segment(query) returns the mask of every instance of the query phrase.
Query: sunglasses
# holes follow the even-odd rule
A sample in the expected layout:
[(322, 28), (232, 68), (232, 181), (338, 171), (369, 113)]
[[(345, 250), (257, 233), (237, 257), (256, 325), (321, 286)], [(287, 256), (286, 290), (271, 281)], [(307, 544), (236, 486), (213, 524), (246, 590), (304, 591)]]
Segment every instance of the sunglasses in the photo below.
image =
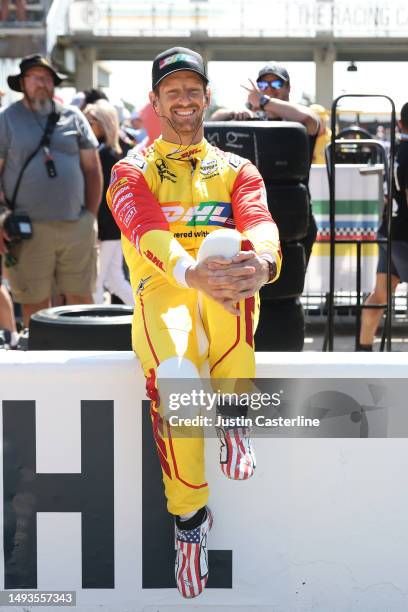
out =
[(261, 80), (257, 81), (257, 83), (259, 90), (263, 92), (264, 91), (269, 87), (273, 89), (279, 90), (280, 89), (284, 86), (285, 82), (281, 79), (274, 79), (276, 80), (269, 81), (265, 80)]

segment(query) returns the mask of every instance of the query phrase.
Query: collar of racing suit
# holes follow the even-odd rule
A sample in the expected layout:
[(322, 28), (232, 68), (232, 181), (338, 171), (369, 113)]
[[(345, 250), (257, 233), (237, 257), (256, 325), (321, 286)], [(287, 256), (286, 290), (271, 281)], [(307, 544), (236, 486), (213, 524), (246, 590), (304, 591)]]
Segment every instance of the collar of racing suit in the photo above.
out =
[(155, 142), (156, 151), (162, 156), (175, 161), (185, 161), (189, 162), (192, 160), (203, 160), (207, 153), (209, 145), (208, 141), (204, 137), (199, 143), (188, 145), (190, 146), (178, 145), (164, 140), (160, 137)]

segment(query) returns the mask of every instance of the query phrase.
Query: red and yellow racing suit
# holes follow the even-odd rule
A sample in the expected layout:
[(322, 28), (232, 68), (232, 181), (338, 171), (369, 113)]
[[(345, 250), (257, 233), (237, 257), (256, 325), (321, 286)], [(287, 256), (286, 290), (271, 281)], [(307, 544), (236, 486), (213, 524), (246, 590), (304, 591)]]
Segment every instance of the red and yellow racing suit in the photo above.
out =
[(254, 332), (258, 317), (258, 297), (240, 302), (240, 316), (233, 316), (215, 301), (187, 286), (184, 272), (194, 261), (201, 243), (208, 234), (221, 228), (235, 228), (247, 238), (257, 254), (276, 259), (279, 276), (281, 261), (278, 232), (268, 210), (263, 179), (250, 161), (221, 151), (204, 140), (184, 149), (158, 138), (143, 156), (131, 153), (114, 166), (107, 199), (114, 217), (121, 230), (123, 249), (135, 295), (135, 308), (132, 329), (132, 345), (141, 362), (147, 381), (147, 392), (152, 401), (151, 411), (154, 433), (162, 468), (169, 513), (184, 514), (205, 506), (208, 496), (208, 486), (205, 479), (203, 438), (173, 438), (168, 422), (163, 420), (158, 406), (157, 371), (160, 364), (171, 358), (188, 359), (199, 371), (206, 359), (213, 378), (251, 378), (255, 377)]

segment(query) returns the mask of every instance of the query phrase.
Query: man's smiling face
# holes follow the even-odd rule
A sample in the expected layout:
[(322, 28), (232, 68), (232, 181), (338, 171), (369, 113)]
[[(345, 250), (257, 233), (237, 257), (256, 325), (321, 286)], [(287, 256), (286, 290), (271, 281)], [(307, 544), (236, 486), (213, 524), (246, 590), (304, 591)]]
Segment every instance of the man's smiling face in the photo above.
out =
[(208, 105), (208, 97), (203, 80), (200, 76), (189, 70), (181, 70), (166, 77), (150, 95), (150, 99), (161, 122), (162, 134), (165, 140), (178, 143), (181, 137), (184, 144), (189, 144), (188, 139), (193, 139), (192, 143), (199, 142), (201, 138), (203, 115)]

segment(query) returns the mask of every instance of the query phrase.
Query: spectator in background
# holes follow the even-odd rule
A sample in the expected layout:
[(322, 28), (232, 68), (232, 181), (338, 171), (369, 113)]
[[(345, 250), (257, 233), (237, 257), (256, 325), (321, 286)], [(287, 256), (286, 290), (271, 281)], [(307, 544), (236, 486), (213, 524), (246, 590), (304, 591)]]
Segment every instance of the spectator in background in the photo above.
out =
[(375, 137), (375, 139), (382, 141), (385, 141), (386, 139), (385, 129), (383, 125), (379, 124), (377, 127)]
[[(249, 86), (243, 86), (248, 93), (247, 106), (252, 115), (248, 118), (248, 111), (243, 110), (235, 111), (228, 111), (228, 109), (221, 109), (212, 115), (211, 119), (225, 120), (226, 115), (231, 120), (253, 119), (280, 120), (298, 122), (304, 125), (309, 136), (309, 149), (311, 162), (316, 139), (323, 128), (319, 115), (305, 105), (289, 102), (290, 88), (290, 79), (289, 74), (285, 67), (275, 62), (271, 62), (260, 70), (256, 82), (249, 80)], [(309, 216), (310, 220), (306, 237), (300, 241), (304, 246), (307, 265), (317, 233), (317, 228), (310, 203)], [(308, 189), (309, 176), (305, 182)]]
[(326, 147), (331, 141), (331, 130), (327, 125), (329, 118), (329, 113), (322, 105), (316, 104), (312, 104), (309, 108), (319, 115), (321, 122), (319, 131), (316, 139), (315, 146), (313, 151), (312, 164), (326, 165), (325, 152)]
[(250, 86), (243, 86), (248, 93), (248, 107), (255, 112), (259, 111), (263, 111), (266, 119), (277, 120), (295, 121), (304, 124), (309, 136), (317, 136), (320, 129), (320, 119), (309, 107), (299, 104), (293, 103), (289, 101), (290, 91), (290, 80), (289, 73), (283, 65), (272, 62), (259, 71), (256, 83), (249, 79)]
[(85, 98), (84, 103), (84, 107), (89, 104), (92, 104), (99, 100), (103, 99), (107, 101), (108, 101), (108, 97), (107, 96), (102, 90), (94, 88), (92, 88), (92, 89), (84, 91)]
[(131, 139), (135, 148), (135, 153), (141, 150), (145, 147), (148, 140), (148, 136), (146, 131), (143, 126), (143, 120), (140, 114), (135, 110), (131, 112), (130, 121), (130, 127), (126, 127), (126, 133)]
[(93, 104), (87, 106), (84, 112), (99, 143), (99, 152), (102, 168), (104, 185), (98, 215), (99, 261), (96, 289), (94, 296), (95, 303), (104, 303), (104, 288), (119, 297), (122, 302), (128, 305), (134, 305), (133, 293), (130, 284), (124, 274), (120, 231), (106, 202), (106, 192), (109, 186), (112, 167), (123, 155), (119, 142), (119, 123), (116, 109), (105, 100), (101, 99)]
[[(400, 131), (400, 139), (396, 154), (393, 184), (392, 191), (393, 195), (391, 225), (392, 246), (391, 251), (391, 287), (393, 295), (399, 283), (408, 281), (408, 207), (407, 200), (408, 178), (408, 101), (402, 107), (398, 124)], [(379, 244), (379, 257), (377, 269), (375, 288), (364, 304), (385, 304), (387, 297), (387, 244)], [(384, 311), (383, 309), (363, 309), (360, 333), (360, 351), (372, 351), (375, 334)], [(385, 205), (381, 224), (378, 231), (378, 238), (385, 238), (387, 234), (387, 208)]]
[(83, 110), (86, 104), (85, 95), (86, 94), (82, 91), (78, 91), (73, 97), (70, 103), (70, 105), (75, 106), (81, 110)]
[[(127, 135), (122, 125), (130, 115), (121, 100), (118, 100), (112, 103), (117, 113), (120, 128), (119, 135), (119, 145), (123, 152), (124, 157), (130, 149), (133, 148), (134, 144), (133, 140)], [(81, 91), (77, 92), (73, 97), (70, 104), (77, 107), (83, 111), (88, 104), (93, 104), (100, 100), (109, 101), (105, 93), (97, 89), (90, 89), (92, 90)]]
[(121, 99), (115, 99), (112, 103), (117, 113), (119, 124), (119, 143), (121, 148), (123, 152), (123, 157), (127, 156), (128, 151), (134, 147), (134, 142), (126, 132), (126, 124), (130, 117), (130, 113), (125, 106)]
[[(14, 300), (22, 304), (24, 325), (28, 325), (31, 314), (50, 305), (53, 283), (56, 283), (57, 293), (65, 295), (66, 304), (91, 303), (96, 273), (96, 215), (101, 197), (102, 175), (97, 149), (98, 143), (88, 123), (82, 113), (71, 106), (63, 106), (53, 100), (55, 86), (60, 84), (65, 76), (59, 74), (46, 58), (37, 54), (23, 58), (20, 64), (20, 73), (7, 77), (11, 90), (23, 93), (23, 99), (11, 105), (0, 113), (0, 167), (6, 206), (10, 206), (20, 173), (28, 158), (32, 158), (22, 176), (15, 203), (15, 213), (24, 213), (30, 217), (33, 229), (33, 238), (10, 244), (4, 228), (0, 228), (0, 253), (8, 253), (8, 278)], [(46, 144), (43, 139), (47, 131), (48, 136)]]
[(141, 116), (139, 112), (135, 110), (133, 110), (130, 117), (130, 121), (131, 127), (135, 130), (136, 134), (136, 138), (137, 142), (141, 142), (146, 136), (146, 131), (143, 126), (143, 121)]
[(384, 126), (380, 124), (381, 125), (378, 125), (376, 130), (375, 139), (381, 142), (381, 143), (385, 149), (387, 155), (389, 155), (390, 147), (391, 145), (389, 137), (387, 137), (387, 131)]

